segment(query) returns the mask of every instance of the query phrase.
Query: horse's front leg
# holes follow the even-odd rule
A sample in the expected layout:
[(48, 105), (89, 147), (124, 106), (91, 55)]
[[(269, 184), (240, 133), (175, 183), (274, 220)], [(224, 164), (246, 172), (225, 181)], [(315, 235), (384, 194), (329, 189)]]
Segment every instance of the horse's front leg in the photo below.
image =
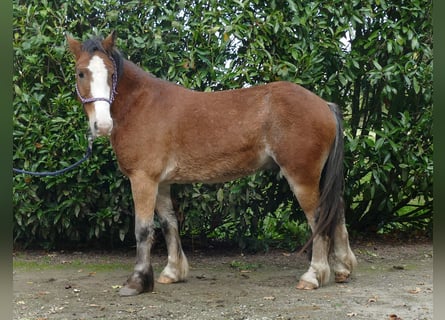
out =
[(155, 202), (158, 189), (158, 185), (143, 173), (138, 173), (130, 176), (132, 192), (135, 208), (135, 233), (137, 244), (137, 250), (136, 263), (133, 272), (128, 279), (125, 285), (121, 288), (119, 292), (121, 296), (131, 296), (139, 294), (143, 292), (149, 292), (153, 291), (154, 283), (153, 271), (150, 259), (150, 253), (154, 236), (154, 214)]
[(173, 207), (170, 194), (170, 185), (160, 185), (156, 203), (156, 211), (158, 215), (167, 246), (168, 252), (168, 262), (166, 266), (159, 277), (158, 282), (166, 284), (185, 280), (189, 270), (187, 259), (182, 249), (181, 242), (178, 230), (178, 222)]

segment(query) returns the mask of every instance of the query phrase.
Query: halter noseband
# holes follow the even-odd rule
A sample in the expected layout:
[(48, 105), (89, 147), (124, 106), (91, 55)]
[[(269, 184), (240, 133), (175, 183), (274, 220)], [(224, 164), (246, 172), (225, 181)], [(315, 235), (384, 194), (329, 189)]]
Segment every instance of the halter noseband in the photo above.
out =
[(117, 85), (117, 67), (115, 61), (112, 57), (109, 57), (113, 64), (114, 72), (112, 75), (112, 86), (111, 93), (109, 98), (101, 97), (96, 97), (86, 98), (81, 95), (78, 87), (77, 80), (76, 83), (76, 91), (79, 98), (82, 104), (93, 103), (93, 102), (102, 101), (108, 102), (111, 105), (113, 102), (117, 93), (116, 89)]

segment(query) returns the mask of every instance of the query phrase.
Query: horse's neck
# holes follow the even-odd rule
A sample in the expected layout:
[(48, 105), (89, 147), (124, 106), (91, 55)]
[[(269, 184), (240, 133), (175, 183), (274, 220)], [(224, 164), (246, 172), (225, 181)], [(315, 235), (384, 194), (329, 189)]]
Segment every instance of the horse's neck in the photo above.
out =
[(124, 59), (123, 66), (122, 78), (118, 81), (125, 86), (125, 90), (132, 91), (139, 86), (142, 85), (144, 86), (156, 80), (154, 76), (144, 70), (132, 62)]
[(123, 71), (117, 85), (117, 95), (112, 107), (113, 118), (119, 118), (120, 115), (124, 115), (128, 112), (128, 108), (134, 107), (136, 105), (135, 101), (140, 98), (141, 95), (148, 95), (156, 87), (159, 80), (130, 61), (124, 59), (123, 66)]
[(192, 90), (183, 87), (171, 82), (157, 78), (130, 61), (124, 59), (123, 66), (123, 71), (117, 85), (117, 92), (116, 97), (111, 107), (111, 115), (116, 127), (124, 126), (135, 117), (151, 118), (150, 114), (166, 106), (172, 106), (177, 107), (182, 103), (183, 97), (193, 92)]

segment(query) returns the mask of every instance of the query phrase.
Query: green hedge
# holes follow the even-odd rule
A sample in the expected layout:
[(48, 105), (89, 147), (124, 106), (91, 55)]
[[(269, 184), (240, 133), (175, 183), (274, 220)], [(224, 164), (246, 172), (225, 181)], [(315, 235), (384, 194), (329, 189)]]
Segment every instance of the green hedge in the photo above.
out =
[[(14, 0), (13, 35), (14, 59), (14, 150), (13, 167), (39, 171), (59, 169), (78, 160), (85, 152), (87, 123), (81, 106), (76, 100), (74, 86), (74, 61), (66, 49), (64, 31), (83, 39), (95, 34), (106, 35), (112, 29), (117, 30), (119, 47), (126, 57), (157, 76), (194, 89), (206, 91), (235, 88), (278, 80), (288, 80), (302, 85), (342, 107), (345, 117), (345, 149), (347, 219), (352, 233), (424, 230), (430, 230), (432, 225), (432, 50), (431, 1), (420, 0), (408, 2), (359, 0), (350, 2), (330, 1), (192, 1), (80, 1), (74, 2)], [(79, 168), (61, 176), (40, 178), (21, 175), (14, 175), (14, 239), (18, 242), (48, 247), (70, 242), (85, 243), (98, 240), (104, 243), (132, 240), (133, 206), (128, 179), (120, 173), (107, 139), (99, 139), (94, 144), (93, 157)], [(270, 173), (260, 173), (253, 176), (224, 184), (175, 186), (173, 192), (184, 235), (201, 239), (236, 240), (242, 248), (268, 244), (294, 246), (304, 241), (308, 231), (285, 180)]]

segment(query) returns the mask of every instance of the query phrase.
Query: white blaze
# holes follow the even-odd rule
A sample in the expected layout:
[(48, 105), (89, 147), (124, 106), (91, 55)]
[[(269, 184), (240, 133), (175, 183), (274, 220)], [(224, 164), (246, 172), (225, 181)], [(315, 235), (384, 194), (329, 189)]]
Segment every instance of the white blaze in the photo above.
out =
[[(94, 98), (110, 98), (110, 94), (111, 90), (108, 84), (108, 72), (103, 61), (99, 56), (95, 55), (90, 61), (88, 68), (90, 71), (92, 76), (90, 86), (91, 96)], [(105, 101), (96, 101), (94, 104), (95, 115), (90, 120), (90, 126), (93, 132), (97, 133), (99, 135), (106, 135), (110, 134), (113, 124), (110, 112), (110, 104)]]

